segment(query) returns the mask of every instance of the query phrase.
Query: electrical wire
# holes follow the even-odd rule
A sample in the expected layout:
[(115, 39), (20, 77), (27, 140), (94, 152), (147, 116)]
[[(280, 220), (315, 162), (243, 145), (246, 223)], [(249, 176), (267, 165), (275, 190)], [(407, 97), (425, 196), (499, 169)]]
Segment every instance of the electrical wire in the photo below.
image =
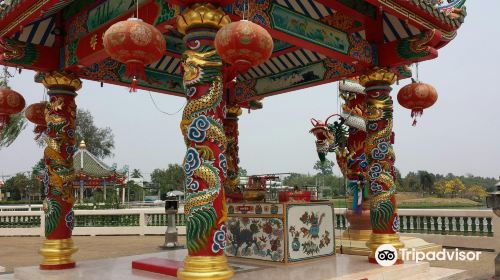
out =
[(151, 92), (149, 91), (148, 91), (150, 98), (156, 109), (160, 112), (164, 114), (169, 115), (171, 116), (176, 115), (186, 106), (187, 102), (187, 101), (174, 113), (164, 112), (166, 111), (161, 110), (152, 96)]

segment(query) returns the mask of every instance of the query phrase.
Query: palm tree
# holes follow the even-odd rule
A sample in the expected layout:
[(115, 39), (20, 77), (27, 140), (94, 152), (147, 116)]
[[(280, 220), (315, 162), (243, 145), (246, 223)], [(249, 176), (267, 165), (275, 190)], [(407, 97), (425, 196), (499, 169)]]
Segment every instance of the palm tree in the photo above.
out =
[(139, 169), (133, 169), (131, 176), (131, 178), (141, 178), (143, 177)]

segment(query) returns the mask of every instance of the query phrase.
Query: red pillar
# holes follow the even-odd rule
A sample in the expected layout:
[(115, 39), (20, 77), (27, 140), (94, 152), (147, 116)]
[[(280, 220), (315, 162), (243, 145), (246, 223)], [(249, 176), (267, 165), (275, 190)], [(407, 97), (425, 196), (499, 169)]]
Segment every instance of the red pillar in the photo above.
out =
[(368, 260), (376, 264), (375, 251), (381, 245), (386, 244), (390, 244), (397, 249), (404, 247), (399, 238), (399, 220), (397, 212), (395, 176), (394, 161), (395, 163), (395, 154), (391, 142), (393, 123), (393, 103), (390, 93), (392, 84), (397, 80), (396, 74), (384, 69), (377, 68), (360, 77), (360, 83), (365, 86), (366, 98), (366, 105), (365, 114), (367, 122), (366, 127), (367, 127), (365, 147), (365, 151), (368, 161), (368, 168), (367, 172), (369, 181), (370, 199), (370, 213), (373, 233), (366, 245), (372, 250)]
[(226, 135), (227, 141), (226, 156), (228, 169), (227, 173), (226, 186), (227, 190), (231, 192), (235, 191), (239, 185), (240, 181), (239, 172), (239, 154), (238, 139), (239, 135), (238, 124), (238, 118), (242, 113), (242, 109), (239, 107), (229, 107), (227, 110), (226, 116), (224, 120), (224, 130)]
[(181, 128), (187, 148), (184, 164), (184, 169), (186, 176), (187, 201), (184, 208), (187, 222), (187, 246), (189, 255), (185, 260), (183, 269), (179, 269), (178, 276), (181, 279), (229, 279), (233, 274), (224, 255), (224, 250), (226, 235), (225, 222), (227, 218), (227, 210), (224, 192), (224, 186), (227, 175), (227, 160), (225, 154), (227, 143), (223, 125), (226, 112), (225, 102), (223, 96), (224, 79), (223, 74), (223, 64), (214, 47), (215, 36), (219, 28), (230, 22), (229, 18), (222, 9), (210, 4), (194, 4), (184, 10), (183, 14), (178, 17), (177, 26), (179, 32), (185, 34), (184, 39), (187, 49), (182, 56), (183, 80), (187, 102), (182, 118)]
[(46, 238), (39, 252), (44, 259), (40, 265), (40, 269), (61, 269), (72, 268), (76, 265), (70, 256), (78, 250), (74, 246), (71, 236), (75, 221), (74, 213), (72, 209), (74, 202), (74, 194), (72, 185), (75, 178), (75, 174), (73, 166), (73, 155), (76, 151), (76, 106), (75, 101), (76, 93), (81, 87), (81, 81), (75, 76), (68, 73), (55, 71), (47, 74), (39, 73), (35, 79), (41, 82), (47, 88), (50, 100), (45, 111), (45, 117), (47, 124), (47, 145), (44, 151), (44, 158), (46, 169), (44, 180), (44, 192), (46, 197), (43, 206), (45, 213), (45, 234)]

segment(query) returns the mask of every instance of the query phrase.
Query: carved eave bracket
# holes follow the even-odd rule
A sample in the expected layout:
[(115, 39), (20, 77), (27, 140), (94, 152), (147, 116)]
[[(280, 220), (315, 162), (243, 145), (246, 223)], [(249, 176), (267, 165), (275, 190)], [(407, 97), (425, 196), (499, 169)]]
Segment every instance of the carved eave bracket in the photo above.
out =
[(442, 41), (442, 33), (435, 29), (417, 35), (400, 40), (380, 45), (379, 48), (379, 64), (382, 66), (390, 67), (403, 65), (437, 58), (438, 54), (438, 49), (443, 46)]

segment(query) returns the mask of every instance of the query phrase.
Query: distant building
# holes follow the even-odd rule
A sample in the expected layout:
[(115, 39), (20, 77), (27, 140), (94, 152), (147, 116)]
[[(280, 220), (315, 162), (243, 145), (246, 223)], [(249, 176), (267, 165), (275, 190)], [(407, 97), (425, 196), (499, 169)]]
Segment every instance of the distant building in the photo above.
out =
[(84, 197), (91, 197), (92, 190), (101, 189), (103, 192), (104, 198), (106, 200), (107, 192), (115, 190), (124, 203), (125, 199), (126, 186), (125, 182), (127, 178), (128, 168), (125, 166), (122, 170), (117, 170), (116, 164), (110, 167), (104, 163), (86, 149), (85, 142), (82, 140), (79, 146), (79, 150), (73, 156), (74, 161), (73, 165), (75, 170), (75, 180), (73, 184), (75, 195), (81, 203)]

